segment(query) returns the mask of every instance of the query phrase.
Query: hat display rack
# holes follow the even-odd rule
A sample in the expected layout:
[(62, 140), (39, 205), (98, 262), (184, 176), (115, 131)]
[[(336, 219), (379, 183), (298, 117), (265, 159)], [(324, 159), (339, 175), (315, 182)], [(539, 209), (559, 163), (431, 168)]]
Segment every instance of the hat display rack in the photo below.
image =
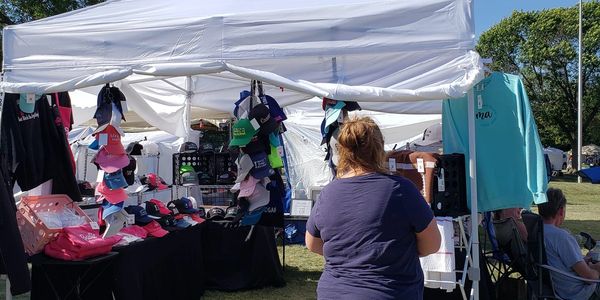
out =
[(121, 142), (121, 138), (124, 134), (120, 126), (122, 120), (124, 121), (123, 109), (126, 99), (122, 92), (117, 87), (107, 84), (98, 92), (97, 107), (94, 117), (97, 122), (97, 128), (92, 135), (96, 138), (89, 148), (97, 151), (91, 161), (97, 166), (99, 172), (95, 192), (98, 197), (97, 201), (101, 206), (98, 212), (98, 222), (106, 225), (103, 236), (105, 238), (114, 235), (123, 227), (127, 217), (123, 211), (124, 203), (128, 196), (124, 188), (128, 186), (122, 170), (130, 164), (130, 159)]
[(260, 219), (262, 213), (271, 200), (270, 193), (266, 186), (271, 180), (272, 175), (283, 173), (283, 146), (281, 142), (281, 134), (284, 130), (283, 121), (287, 118), (275, 99), (265, 94), (261, 81), (252, 80), (250, 92), (242, 91), (233, 111), (236, 120), (231, 129), (231, 139), (228, 147), (238, 147), (240, 151), (236, 160), (237, 170), (237, 177), (231, 191), (236, 195), (233, 207), (236, 213), (236, 219), (240, 221), (240, 225), (255, 225)]
[(328, 164), (332, 172), (333, 176), (335, 176), (337, 172), (338, 159), (339, 159), (337, 148), (337, 139), (340, 127), (347, 118), (348, 111), (349, 112), (357, 110), (361, 110), (361, 108), (357, 102), (349, 101), (336, 100), (323, 97), (322, 104), (322, 108), (325, 113), (321, 125), (321, 130), (322, 138), (321, 145), (326, 145), (326, 155), (324, 159)]

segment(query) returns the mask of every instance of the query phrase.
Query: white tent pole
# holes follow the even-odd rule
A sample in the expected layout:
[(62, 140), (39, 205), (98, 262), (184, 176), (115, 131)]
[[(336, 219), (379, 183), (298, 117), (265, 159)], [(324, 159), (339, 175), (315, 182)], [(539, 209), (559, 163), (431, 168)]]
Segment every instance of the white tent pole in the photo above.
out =
[(470, 298), (475, 300), (479, 300), (479, 280), (480, 278), (479, 257), (478, 216), (478, 203), (477, 190), (476, 167), (476, 147), (475, 143), (476, 139), (475, 120), (475, 107), (473, 89), (470, 89), (468, 93), (468, 111), (469, 153), (469, 177), (470, 181), (471, 207), (471, 232), (470, 237), (472, 242), (471, 255), (473, 263), (469, 271), (469, 276), (472, 281), (472, 286)]
[(189, 142), (190, 136), (189, 132), (191, 129), (191, 99), (193, 94), (192, 87), (192, 77), (190, 76), (186, 76), (186, 96), (185, 100), (186, 110), (185, 120), (186, 124), (186, 132), (187, 132), (185, 140)]
[[(182, 88), (179, 86), (166, 79), (159, 79), (162, 81), (185, 93), (187, 95), (191, 93), (190, 84), (187, 84), (187, 85), (186, 89)], [(189, 80), (189, 75), (188, 77), (188, 82)]]

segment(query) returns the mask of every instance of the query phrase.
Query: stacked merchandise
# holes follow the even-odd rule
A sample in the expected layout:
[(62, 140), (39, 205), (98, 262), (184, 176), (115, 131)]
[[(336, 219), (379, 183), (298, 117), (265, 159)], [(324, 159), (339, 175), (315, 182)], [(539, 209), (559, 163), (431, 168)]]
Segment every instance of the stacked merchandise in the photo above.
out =
[(117, 233), (123, 227), (126, 220), (126, 216), (123, 212), (124, 201), (128, 198), (125, 188), (129, 185), (123, 174), (123, 168), (129, 167), (131, 163), (130, 157), (126, 152), (121, 142), (121, 138), (124, 134), (120, 126), (121, 120), (125, 120), (123, 113), (123, 104), (125, 97), (118, 88), (105, 85), (101, 90), (98, 96), (97, 107), (94, 117), (97, 120), (98, 126), (97, 130), (93, 133), (96, 139), (90, 146), (91, 149), (98, 150), (92, 161), (99, 168), (99, 177), (100, 181), (96, 187), (96, 194), (100, 196), (97, 200), (102, 206), (98, 213), (100, 222), (106, 224), (106, 228), (104, 232), (103, 237), (111, 236)]
[(283, 198), (285, 194), (285, 188), (281, 175), (283, 165), (282, 154), (281, 133), (285, 131), (282, 121), (287, 118), (275, 99), (262, 93), (262, 82), (252, 81), (251, 92), (243, 91), (235, 105), (234, 114), (237, 119), (232, 128), (233, 138), (230, 142), (229, 147), (239, 147), (240, 153), (236, 162), (238, 174), (232, 192), (237, 193), (236, 204), (226, 212), (224, 218), (229, 214), (232, 222), (242, 225), (251, 225), (258, 224), (283, 227)]
[(325, 116), (321, 124), (322, 144), (327, 145), (327, 153), (325, 158), (334, 176), (336, 175), (339, 156), (337, 148), (337, 137), (338, 139), (340, 125), (346, 120), (349, 112), (362, 109), (355, 101), (347, 101), (335, 100), (327, 98), (323, 98), (322, 104), (322, 108), (325, 112)]

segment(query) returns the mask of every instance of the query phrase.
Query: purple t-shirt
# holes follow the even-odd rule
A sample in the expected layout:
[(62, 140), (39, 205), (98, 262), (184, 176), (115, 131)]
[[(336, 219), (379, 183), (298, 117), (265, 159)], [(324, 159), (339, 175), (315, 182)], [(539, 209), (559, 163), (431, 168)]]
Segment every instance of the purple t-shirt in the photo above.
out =
[(323, 189), (307, 223), (306, 230), (315, 237), (320, 237), (324, 242), (323, 250), (326, 264), (318, 284), (317, 293), (319, 299), (423, 299), (423, 276), (418, 257), (415, 233), (423, 231), (431, 221), (433, 217), (432, 211), (413, 183), (403, 177), (374, 173), (360, 176), (336, 179)]

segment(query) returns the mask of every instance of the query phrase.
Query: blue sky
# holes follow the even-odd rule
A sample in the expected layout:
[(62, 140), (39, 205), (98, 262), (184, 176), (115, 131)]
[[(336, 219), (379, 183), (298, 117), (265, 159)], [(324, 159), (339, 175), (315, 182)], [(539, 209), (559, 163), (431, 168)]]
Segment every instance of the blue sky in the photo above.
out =
[(478, 38), (480, 34), (499, 22), (502, 19), (511, 15), (514, 10), (518, 10), (529, 11), (560, 7), (570, 7), (578, 4), (578, 0), (474, 0), (474, 7), (475, 29), (476, 37)]

